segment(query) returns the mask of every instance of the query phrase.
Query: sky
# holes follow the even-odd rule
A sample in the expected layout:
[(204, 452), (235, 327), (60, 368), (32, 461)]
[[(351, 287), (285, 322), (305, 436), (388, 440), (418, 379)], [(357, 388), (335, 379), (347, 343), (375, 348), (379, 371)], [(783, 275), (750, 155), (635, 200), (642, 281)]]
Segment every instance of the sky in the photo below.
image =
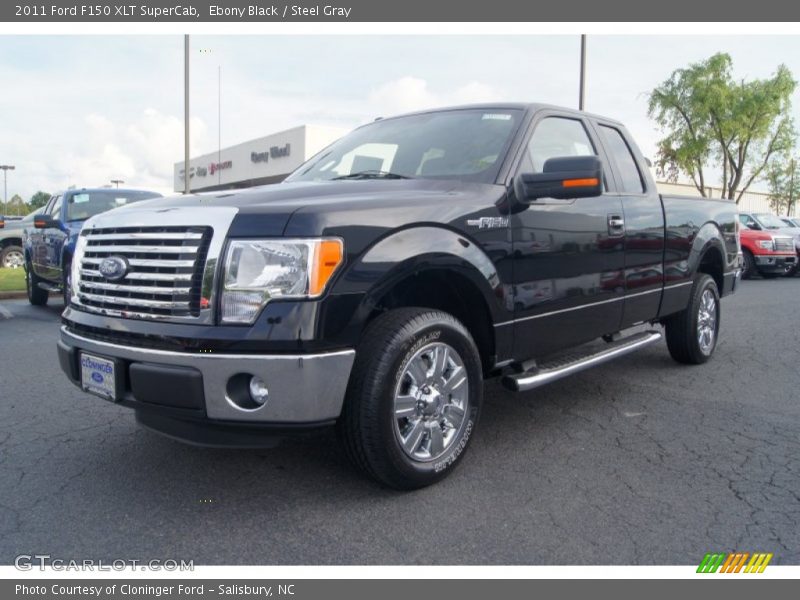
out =
[[(303, 124), (329, 125), (350, 128), (377, 118), (428, 107), (492, 101), (530, 101), (577, 107), (578, 96), (579, 35), (529, 35), (356, 36), (290, 35), (191, 36), (191, 155), (215, 151), (220, 137), (224, 147)], [(72, 186), (106, 185), (111, 179), (123, 179), (128, 186), (172, 192), (173, 164), (183, 158), (183, 36), (168, 35), (104, 36), (92, 35), (51, 36), (0, 35), (0, 164), (14, 164), (17, 170), (8, 173), (8, 197), (18, 194), (27, 200), (38, 190), (53, 192)], [(722, 51), (732, 54), (736, 78), (769, 77), (782, 62), (800, 79), (800, 36), (708, 36), (588, 36), (586, 109), (623, 121), (647, 156), (654, 156), (659, 133), (647, 116), (647, 94), (675, 69)], [(794, 97), (794, 117), (800, 123), (800, 90)]]

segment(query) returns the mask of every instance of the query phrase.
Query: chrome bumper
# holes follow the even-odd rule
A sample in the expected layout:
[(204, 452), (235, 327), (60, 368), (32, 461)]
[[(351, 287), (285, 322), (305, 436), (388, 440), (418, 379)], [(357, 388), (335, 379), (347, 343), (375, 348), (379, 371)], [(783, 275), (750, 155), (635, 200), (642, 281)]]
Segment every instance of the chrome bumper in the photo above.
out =
[[(327, 353), (291, 355), (278, 354), (264, 355), (236, 354), (197, 354), (131, 347), (89, 339), (72, 333), (63, 325), (61, 331), (61, 344), (78, 353), (82, 351), (124, 361), (126, 365), (137, 363), (163, 366), (188, 367), (201, 372), (206, 417), (211, 420), (238, 421), (245, 423), (306, 423), (336, 419), (340, 414), (355, 354), (353, 349)], [(226, 391), (231, 377), (241, 373), (258, 376), (267, 383), (270, 399), (261, 407), (245, 410), (233, 402)]]

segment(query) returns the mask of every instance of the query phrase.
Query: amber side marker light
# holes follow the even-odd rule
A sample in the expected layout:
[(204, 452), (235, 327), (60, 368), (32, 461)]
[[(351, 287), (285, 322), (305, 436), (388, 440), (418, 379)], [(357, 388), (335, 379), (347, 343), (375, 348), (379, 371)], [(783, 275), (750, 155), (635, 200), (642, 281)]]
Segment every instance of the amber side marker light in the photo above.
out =
[(570, 179), (562, 181), (562, 187), (576, 187), (591, 186), (595, 186), (599, 184), (599, 180), (596, 178), (585, 178), (581, 179)]
[(328, 282), (336, 270), (343, 260), (343, 244), (341, 240), (322, 240), (316, 248), (310, 276), (309, 289), (309, 295), (314, 296), (320, 295)]

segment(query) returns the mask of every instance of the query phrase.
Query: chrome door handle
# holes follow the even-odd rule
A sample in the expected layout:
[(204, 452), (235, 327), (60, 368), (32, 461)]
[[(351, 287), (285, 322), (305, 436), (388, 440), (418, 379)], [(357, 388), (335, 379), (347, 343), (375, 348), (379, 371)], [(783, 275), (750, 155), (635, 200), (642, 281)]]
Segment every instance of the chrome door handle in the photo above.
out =
[(624, 235), (625, 228), (625, 224), (624, 220), (621, 216), (617, 215), (608, 215), (608, 231), (610, 236), (615, 237)]

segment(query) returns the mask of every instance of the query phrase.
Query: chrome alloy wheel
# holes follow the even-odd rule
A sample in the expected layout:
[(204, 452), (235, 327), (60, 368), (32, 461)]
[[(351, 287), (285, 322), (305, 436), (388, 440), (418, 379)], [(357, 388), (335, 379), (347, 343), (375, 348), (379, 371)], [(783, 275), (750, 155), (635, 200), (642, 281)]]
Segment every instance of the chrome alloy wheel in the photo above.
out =
[(703, 293), (701, 297), (698, 313), (697, 324), (697, 333), (698, 345), (702, 353), (707, 356), (710, 355), (713, 349), (716, 335), (717, 315), (717, 302), (713, 293), (710, 289), (706, 289)]
[(24, 256), (22, 252), (17, 250), (11, 250), (4, 255), (2, 267), (7, 268), (20, 268), (24, 266)]
[(456, 350), (446, 343), (436, 342), (422, 347), (402, 366), (403, 371), (394, 392), (394, 410), (395, 432), (403, 450), (414, 461), (432, 461), (442, 456), (458, 438), (467, 420), (469, 392), (467, 374), (463, 360)]

